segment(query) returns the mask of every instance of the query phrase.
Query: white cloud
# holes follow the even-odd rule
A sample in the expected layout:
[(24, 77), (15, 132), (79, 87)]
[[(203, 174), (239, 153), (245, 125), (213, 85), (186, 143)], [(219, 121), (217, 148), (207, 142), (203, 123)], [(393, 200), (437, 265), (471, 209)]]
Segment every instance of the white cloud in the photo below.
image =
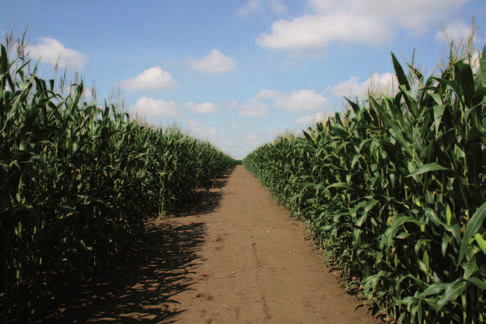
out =
[(274, 105), (285, 110), (294, 112), (297, 111), (313, 111), (325, 108), (327, 105), (327, 99), (311, 90), (304, 89), (291, 92), (287, 94), (279, 91), (264, 89), (259, 91), (251, 101), (261, 103), (262, 100), (273, 100)]
[(129, 108), (129, 112), (134, 119), (137, 115), (139, 119), (142, 119), (148, 121), (153, 121), (153, 119), (175, 117), (180, 114), (180, 112), (175, 102), (173, 101), (167, 102), (163, 100), (157, 100), (150, 98), (144, 97), (140, 97), (135, 105)]
[(382, 74), (374, 74), (369, 78), (361, 83), (359, 77), (352, 77), (348, 80), (340, 83), (336, 85), (332, 88), (333, 93), (338, 96), (354, 97), (357, 96), (361, 98), (368, 96), (368, 90), (371, 86), (372, 94), (379, 95), (388, 94), (390, 95), (395, 93), (397, 85), (396, 76), (391, 73), (386, 73)]
[(267, 99), (274, 99), (278, 97), (280, 95), (278, 91), (273, 90), (263, 89), (258, 92), (255, 97), (256, 100)]
[(267, 106), (261, 102), (255, 100), (251, 100), (248, 102), (244, 103), (241, 105), (241, 109), (239, 110), (239, 114), (245, 116), (259, 116), (266, 115), (268, 111), (269, 110)]
[(188, 121), (187, 119), (187, 123), (190, 128), (200, 127), (201, 123), (193, 119), (189, 119)]
[(191, 65), (194, 70), (210, 73), (216, 73), (227, 72), (236, 69), (236, 64), (233, 58), (226, 56), (217, 50), (213, 49), (210, 54), (201, 58), (202, 59), (192, 60)]
[(227, 108), (231, 110), (236, 109), (239, 107), (239, 103), (235, 100), (228, 102), (226, 105)]
[(258, 147), (265, 144), (273, 141), (279, 136), (284, 136), (288, 134), (296, 135), (301, 134), (301, 129), (289, 129), (285, 130), (274, 128), (265, 130), (258, 131), (254, 131), (250, 133), (245, 133), (246, 135), (231, 141), (227, 146), (232, 151), (234, 156), (238, 158), (243, 158), (252, 151)]
[(423, 33), (430, 27), (449, 17), (450, 13), (462, 6), (468, 0), (411, 0), (407, 1), (397, 0), (308, 0), (308, 6), (311, 12), (290, 20), (279, 20), (273, 23), (270, 33), (262, 33), (255, 39), (258, 45), (277, 50), (311, 50), (324, 48), (335, 42), (370, 44), (378, 45), (391, 41), (395, 32), (402, 28), (410, 33), (415, 34)]
[(239, 126), (239, 124), (237, 123), (232, 123), (231, 127), (232, 125), (232, 128), (238, 128)]
[(280, 0), (269, 0), (269, 4), (273, 12), (280, 13), (285, 13), (288, 11), (288, 7), (285, 5), (284, 1)]
[(239, 150), (242, 152), (240, 155), (245, 156), (258, 147), (269, 141), (269, 139), (268, 138), (264, 138), (261, 133), (253, 132), (243, 138), (243, 140), (240, 140)]
[(322, 113), (317, 113), (310, 115), (306, 115), (302, 116), (299, 118), (297, 120), (298, 123), (305, 124), (307, 125), (315, 123), (318, 121), (324, 121), (328, 119), (328, 118), (334, 114), (327, 112), (320, 112)]
[(274, 90), (262, 89), (252, 98), (251, 98), (246, 102), (240, 105), (239, 115), (248, 116), (261, 116), (267, 114), (269, 109), (268, 105), (273, 104), (275, 107), (283, 109), (290, 112), (309, 111), (316, 111), (324, 109), (327, 107), (328, 103), (327, 99), (320, 94), (315, 93), (314, 90), (310, 90), (304, 89), (287, 93)]
[(312, 90), (307, 90), (303, 89), (298, 91), (291, 92), (289, 95), (277, 97), (275, 101), (275, 105), (288, 111), (314, 111), (318, 110), (323, 109), (327, 106), (327, 99), (321, 95), (316, 93)]
[(256, 132), (252, 133), (244, 138), (245, 141), (248, 142), (253, 142), (258, 140), (258, 136)]
[[(454, 44), (458, 44), (461, 42), (466, 43), (471, 34), (471, 26), (467, 26), (463, 21), (454, 21), (445, 27), (445, 34), (443, 29), (436, 34), (436, 39), (440, 41), (447, 42), (447, 39), (454, 42)], [(473, 41), (477, 41), (477, 37), (475, 36)]]
[(332, 88), (333, 93), (338, 96), (359, 96), (363, 95), (367, 93), (368, 85), (366, 82), (360, 82), (358, 77), (352, 77), (346, 81), (341, 82), (336, 85)]
[(202, 114), (208, 114), (215, 113), (219, 111), (217, 107), (213, 104), (209, 102), (202, 103), (200, 104), (196, 104), (192, 102), (189, 102), (185, 104), (187, 108), (197, 113)]
[(272, 49), (297, 50), (301, 50), (321, 48), (327, 47), (332, 41), (340, 41), (351, 43), (379, 44), (389, 40), (392, 35), (389, 29), (384, 28), (375, 20), (370, 17), (362, 16), (356, 14), (346, 13), (340, 14), (337, 13), (332, 16), (324, 16), (306, 15), (296, 18), (291, 21), (282, 20), (275, 22), (272, 26), (272, 34), (261, 33), (256, 40), (258, 45)]
[(129, 78), (121, 82), (121, 87), (125, 89), (130, 91), (139, 90), (145, 91), (160, 90), (175, 88), (176, 84), (171, 75), (158, 66), (156, 66), (146, 70), (137, 76), (132, 78)]
[(40, 37), (38, 45), (30, 45), (26, 47), (27, 52), (30, 52), (30, 57), (37, 59), (41, 58), (41, 61), (48, 63), (54, 66), (57, 63), (62, 67), (72, 68), (77, 69), (81, 69), (86, 63), (86, 56), (83, 54), (74, 50), (66, 48), (58, 41), (54, 39), (46, 37)]
[(245, 3), (238, 11), (239, 14), (244, 16), (252, 13), (261, 11), (262, 9), (262, 1), (260, 0), (249, 0), (245, 2)]
[(222, 138), (222, 134), (221, 130), (215, 127), (206, 127), (202, 125), (199, 121), (193, 119), (189, 119), (187, 123), (189, 127), (189, 132), (192, 136), (205, 140), (210, 140), (214, 142), (216, 140)]
[(218, 128), (214, 127), (210, 127), (205, 129), (205, 132), (202, 133), (202, 137), (203, 136), (207, 138), (220, 138), (222, 135), (222, 133)]

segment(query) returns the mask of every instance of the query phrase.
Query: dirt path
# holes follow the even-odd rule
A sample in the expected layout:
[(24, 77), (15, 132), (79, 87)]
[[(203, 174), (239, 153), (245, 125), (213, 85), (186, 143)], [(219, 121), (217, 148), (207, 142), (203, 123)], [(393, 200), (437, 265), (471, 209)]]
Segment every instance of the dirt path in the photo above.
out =
[(273, 323), (279, 324), (302, 323), (378, 323), (362, 308), (355, 310), (356, 304), (351, 296), (345, 294), (334, 275), (323, 265), (322, 258), (309, 241), (304, 240), (303, 225), (289, 217), (287, 212), (278, 206), (271, 196), (242, 166), (238, 166), (227, 179), (220, 180), (218, 188), (200, 194), (201, 202), (167, 221), (154, 223), (140, 241), (126, 262), (109, 272), (106, 277), (87, 284), (71, 306), (64, 306), (45, 322), (74, 323), (96, 322), (109, 323)]

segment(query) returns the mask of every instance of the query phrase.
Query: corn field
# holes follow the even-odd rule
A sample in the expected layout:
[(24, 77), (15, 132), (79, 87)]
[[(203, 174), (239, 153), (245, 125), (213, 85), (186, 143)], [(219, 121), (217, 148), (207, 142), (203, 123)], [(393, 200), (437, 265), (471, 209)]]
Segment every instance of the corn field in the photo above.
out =
[(149, 128), (130, 118), (128, 113), (119, 111), (119, 107), (105, 103), (104, 109), (82, 101), (83, 83), (73, 84), (71, 95), (63, 96), (55, 92), (55, 80), (43, 80), (36, 73), (37, 65), (32, 73), (24, 72), (30, 61), (19, 57), (9, 62), (6, 47), (0, 44), (0, 258), (0, 307), (4, 323), (32, 321), (42, 306), (48, 305), (67, 290), (70, 282), (89, 277), (93, 270), (103, 266), (112, 257), (122, 252), (144, 228), (144, 222), (150, 217), (161, 215), (188, 200), (193, 189), (212, 186), (212, 181), (231, 167), (235, 161), (209, 144), (184, 135), (178, 130)]
[(398, 92), (393, 96), (369, 97), (367, 101), (354, 102), (346, 98), (350, 109), (303, 131), (302, 136), (282, 136), (252, 152), (243, 161), (244, 166), (269, 188), (279, 202), (287, 206), (296, 217), (303, 219), (333, 266), (340, 268), (350, 290), (360, 292), (379, 309), (378, 315), (393, 323), (484, 323), (486, 319), (486, 229), (484, 220), (486, 216), (486, 47), (481, 53), (478, 73), (473, 72), (467, 56), (458, 58), (451, 47), (449, 62), (439, 75), (426, 78), (411, 62), (406, 73), (392, 53), (392, 60), (398, 82)]

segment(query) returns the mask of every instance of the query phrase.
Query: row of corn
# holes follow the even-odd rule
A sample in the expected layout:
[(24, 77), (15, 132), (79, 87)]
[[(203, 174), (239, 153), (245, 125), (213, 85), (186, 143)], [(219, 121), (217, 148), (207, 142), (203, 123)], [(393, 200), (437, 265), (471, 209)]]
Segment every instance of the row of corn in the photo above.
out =
[(282, 136), (252, 152), (242, 163), (296, 216), (303, 219), (333, 265), (341, 269), (351, 291), (360, 292), (376, 307), (376, 314), (393, 323), (484, 323), (486, 319), (486, 202), (486, 49), (479, 53), (480, 65), (478, 72), (473, 74), (468, 55), (461, 58), (451, 48), (449, 63), (438, 76), (426, 77), (411, 63), (406, 73), (394, 55), (392, 59), (398, 82), (398, 92), (393, 96), (369, 96), (368, 100), (348, 101), (350, 109), (304, 131), (302, 136)]
[(132, 119), (113, 104), (105, 104), (104, 109), (82, 100), (83, 84), (72, 84), (72, 94), (63, 96), (55, 91), (55, 80), (43, 80), (36, 74), (37, 65), (33, 73), (25, 73), (29, 61), (20, 57), (9, 62), (6, 49), (2, 43), (0, 57), (0, 303), (2, 322), (31, 322), (40, 309), (64, 292), (70, 281), (89, 276), (96, 267), (100, 267), (125, 248), (143, 229), (147, 218), (162, 214), (188, 199), (193, 188), (210, 187), (213, 180), (231, 167), (235, 161), (209, 144), (186, 136), (177, 131), (149, 128)]

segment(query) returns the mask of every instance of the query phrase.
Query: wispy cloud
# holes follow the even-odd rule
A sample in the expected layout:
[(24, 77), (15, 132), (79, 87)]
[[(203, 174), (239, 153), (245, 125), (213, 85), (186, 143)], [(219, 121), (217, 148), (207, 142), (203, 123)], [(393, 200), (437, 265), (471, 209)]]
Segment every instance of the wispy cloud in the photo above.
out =
[(324, 109), (327, 107), (328, 103), (327, 99), (313, 90), (304, 89), (290, 92), (289, 93), (274, 90), (262, 89), (253, 97), (239, 106), (240, 107), (239, 114), (246, 116), (262, 116), (267, 114), (270, 110), (269, 106), (282, 109), (291, 112), (319, 111)]
[(187, 120), (188, 129), (189, 133), (194, 136), (201, 139), (211, 141), (214, 145), (216, 142), (216, 140), (222, 137), (222, 133), (221, 130), (216, 127), (211, 127), (205, 126), (200, 122), (196, 120), (192, 119)]
[(283, 0), (269, 0), (269, 4), (272, 10), (273, 11), (277, 13), (285, 13), (288, 11), (288, 7), (285, 4)]
[(303, 90), (294, 91), (286, 95), (282, 94), (275, 98), (275, 105), (288, 111), (296, 112), (301, 111), (315, 111), (325, 109), (327, 106), (327, 99), (321, 95), (316, 93), (312, 90), (303, 89)]
[(278, 98), (281, 94), (280, 95), (279, 91), (274, 90), (262, 89), (254, 96), (255, 100), (270, 99), (274, 99)]
[(244, 139), (246, 142), (254, 142), (258, 140), (258, 136), (256, 132), (252, 133), (246, 136)]
[(319, 112), (321, 113), (317, 113), (309, 115), (304, 115), (298, 118), (297, 121), (298, 123), (307, 125), (316, 123), (316, 122), (320, 121), (324, 121), (334, 114), (335, 113), (327, 112)]
[[(462, 42), (466, 43), (468, 39), (471, 35), (472, 30), (471, 26), (466, 25), (463, 21), (455, 21), (445, 26), (444, 30), (439, 31), (436, 35), (436, 39), (443, 42), (447, 42), (447, 40), (452, 41), (456, 44)], [(477, 41), (476, 35), (472, 41)]]
[(199, 59), (191, 60), (191, 67), (195, 70), (208, 73), (219, 73), (232, 71), (236, 68), (236, 64), (234, 59), (230, 57), (223, 54), (217, 50), (213, 49), (210, 54)]
[(250, 101), (243, 103), (239, 111), (239, 114), (245, 116), (262, 116), (267, 114), (269, 110), (268, 106), (263, 103), (256, 100), (250, 100)]
[(258, 12), (262, 10), (262, 0), (248, 0), (242, 5), (238, 11), (238, 14), (245, 16), (253, 13)]
[(196, 104), (192, 102), (189, 102), (185, 104), (186, 107), (196, 113), (201, 114), (210, 114), (218, 112), (219, 110), (213, 103), (207, 102), (199, 104)]
[(237, 109), (239, 108), (239, 104), (238, 101), (234, 100), (231, 101), (226, 103), (225, 107), (228, 109), (233, 110), (233, 109)]
[(172, 118), (177, 116), (181, 114), (181, 111), (173, 100), (169, 102), (162, 100), (158, 100), (146, 97), (142, 97), (137, 100), (135, 105), (129, 108), (130, 115), (149, 122), (163, 118)]
[(304, 89), (295, 91), (288, 93), (273, 90), (263, 89), (256, 94), (253, 100), (259, 101), (267, 99), (272, 100), (275, 107), (284, 109), (284, 110), (292, 112), (305, 111), (314, 111), (326, 108), (327, 104), (327, 99), (313, 90)]
[(338, 96), (354, 97), (356, 96), (361, 98), (369, 96), (368, 95), (369, 88), (374, 95), (381, 95), (386, 94), (393, 95), (396, 91), (397, 84), (396, 76), (391, 73), (386, 73), (382, 74), (374, 74), (366, 80), (361, 82), (358, 77), (352, 77), (346, 81), (339, 83), (332, 88), (333, 93)]

